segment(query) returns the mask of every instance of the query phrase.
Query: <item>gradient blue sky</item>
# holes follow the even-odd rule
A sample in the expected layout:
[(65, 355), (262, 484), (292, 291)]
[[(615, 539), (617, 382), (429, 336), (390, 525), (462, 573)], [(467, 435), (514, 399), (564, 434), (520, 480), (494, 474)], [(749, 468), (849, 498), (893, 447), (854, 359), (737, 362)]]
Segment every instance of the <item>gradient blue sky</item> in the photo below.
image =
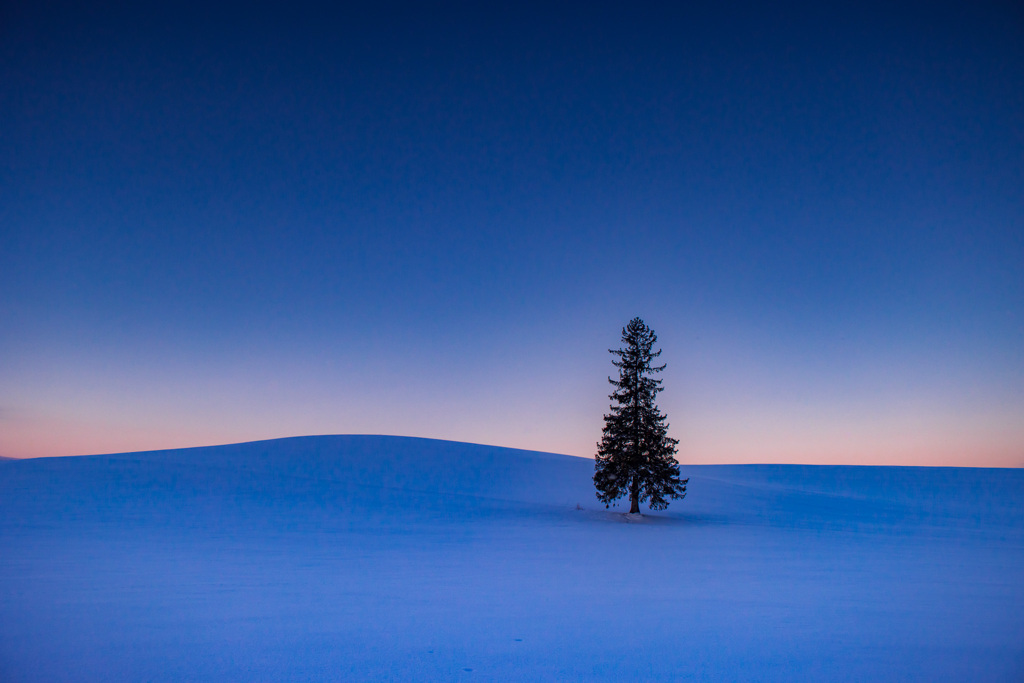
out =
[(410, 434), (591, 456), (607, 405), (610, 354), (626, 321), (639, 314), (657, 331), (668, 367), (661, 400), (684, 461), (1022, 465), (1024, 456), (1024, 13), (1018, 3), (670, 3), (363, 5), (155, 3), (57, 3), (14, 1), (0, 9), (0, 456), (25, 457), (178, 447), (317, 433)]

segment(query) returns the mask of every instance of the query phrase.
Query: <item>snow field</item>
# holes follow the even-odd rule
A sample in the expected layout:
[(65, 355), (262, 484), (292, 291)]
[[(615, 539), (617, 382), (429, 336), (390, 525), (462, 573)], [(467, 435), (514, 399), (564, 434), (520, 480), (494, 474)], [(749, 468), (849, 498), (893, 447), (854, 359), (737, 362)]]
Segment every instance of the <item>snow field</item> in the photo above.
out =
[(395, 437), (344, 436), (299, 438), (197, 449), (0, 463), (0, 681), (210, 680), (614, 681), (633, 680), (1020, 681), (1024, 674), (1024, 476), (1022, 470), (780, 466), (686, 466), (690, 494), (667, 510), (634, 519), (594, 501), (590, 460), (475, 445)]

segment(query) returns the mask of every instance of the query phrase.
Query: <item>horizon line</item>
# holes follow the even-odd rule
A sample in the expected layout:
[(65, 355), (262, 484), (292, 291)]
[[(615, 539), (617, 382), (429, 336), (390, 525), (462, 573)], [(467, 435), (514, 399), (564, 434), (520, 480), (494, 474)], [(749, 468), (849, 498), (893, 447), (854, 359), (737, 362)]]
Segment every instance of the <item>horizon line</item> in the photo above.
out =
[[(508, 450), (593, 460), (593, 456), (522, 448), (493, 444), (412, 435), (369, 433), (336, 433), (334, 434), (305, 434), (230, 442), (177, 447), (108, 452), (61, 455), (20, 456), (0, 455), (0, 461), (18, 461), (44, 459), (94, 457), (113, 455), (124, 455), (227, 447), (299, 439), (309, 439), (347, 437), (356, 437), (421, 440)], [(1024, 469), (1024, 463), (1017, 465), (936, 465), (902, 464), (828, 463), (766, 461), (697, 463), (680, 461), (677, 457), (680, 466), (708, 467), (723, 466), (790, 466), (813, 467), (862, 467), (954, 469)]]

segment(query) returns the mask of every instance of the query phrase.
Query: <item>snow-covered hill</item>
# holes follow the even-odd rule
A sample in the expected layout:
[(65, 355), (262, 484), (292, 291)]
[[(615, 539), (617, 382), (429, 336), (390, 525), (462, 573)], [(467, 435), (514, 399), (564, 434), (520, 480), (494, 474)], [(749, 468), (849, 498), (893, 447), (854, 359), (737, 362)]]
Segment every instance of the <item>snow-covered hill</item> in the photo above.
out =
[(0, 462), (0, 681), (103, 680), (679, 680), (1020, 681), (1024, 670), (1024, 470), (782, 466), (684, 466), (691, 493), (668, 510), (635, 520), (595, 503), (591, 481), (593, 462), (572, 457), (440, 441), (393, 437), (335, 436), (298, 438), (198, 449)]

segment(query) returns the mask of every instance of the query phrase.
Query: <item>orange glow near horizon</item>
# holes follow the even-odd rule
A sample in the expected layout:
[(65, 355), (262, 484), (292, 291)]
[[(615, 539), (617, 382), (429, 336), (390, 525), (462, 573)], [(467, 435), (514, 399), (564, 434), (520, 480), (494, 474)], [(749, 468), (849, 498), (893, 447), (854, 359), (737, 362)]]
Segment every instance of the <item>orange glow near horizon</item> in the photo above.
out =
[[(738, 464), (747, 463), (1005, 467), (1024, 467), (1024, 433), (1009, 420), (979, 419), (928, 429), (921, 421), (861, 423), (847, 426), (786, 422), (778, 415), (772, 421), (722, 417), (687, 434), (674, 434), (680, 441), (678, 458), (682, 464)], [(526, 433), (464, 424), (450, 429), (425, 428), (402, 431), (378, 421), (367, 429), (294, 420), (258, 427), (254, 421), (237, 420), (223, 426), (197, 425), (188, 430), (169, 425), (137, 427), (122, 424), (51, 418), (8, 420), (0, 441), (0, 456), (17, 459), (157, 450), (216, 445), (313, 434), (397, 434), (592, 457), (593, 444), (599, 437), (600, 423), (594, 425), (593, 435), (578, 429), (564, 433)]]

